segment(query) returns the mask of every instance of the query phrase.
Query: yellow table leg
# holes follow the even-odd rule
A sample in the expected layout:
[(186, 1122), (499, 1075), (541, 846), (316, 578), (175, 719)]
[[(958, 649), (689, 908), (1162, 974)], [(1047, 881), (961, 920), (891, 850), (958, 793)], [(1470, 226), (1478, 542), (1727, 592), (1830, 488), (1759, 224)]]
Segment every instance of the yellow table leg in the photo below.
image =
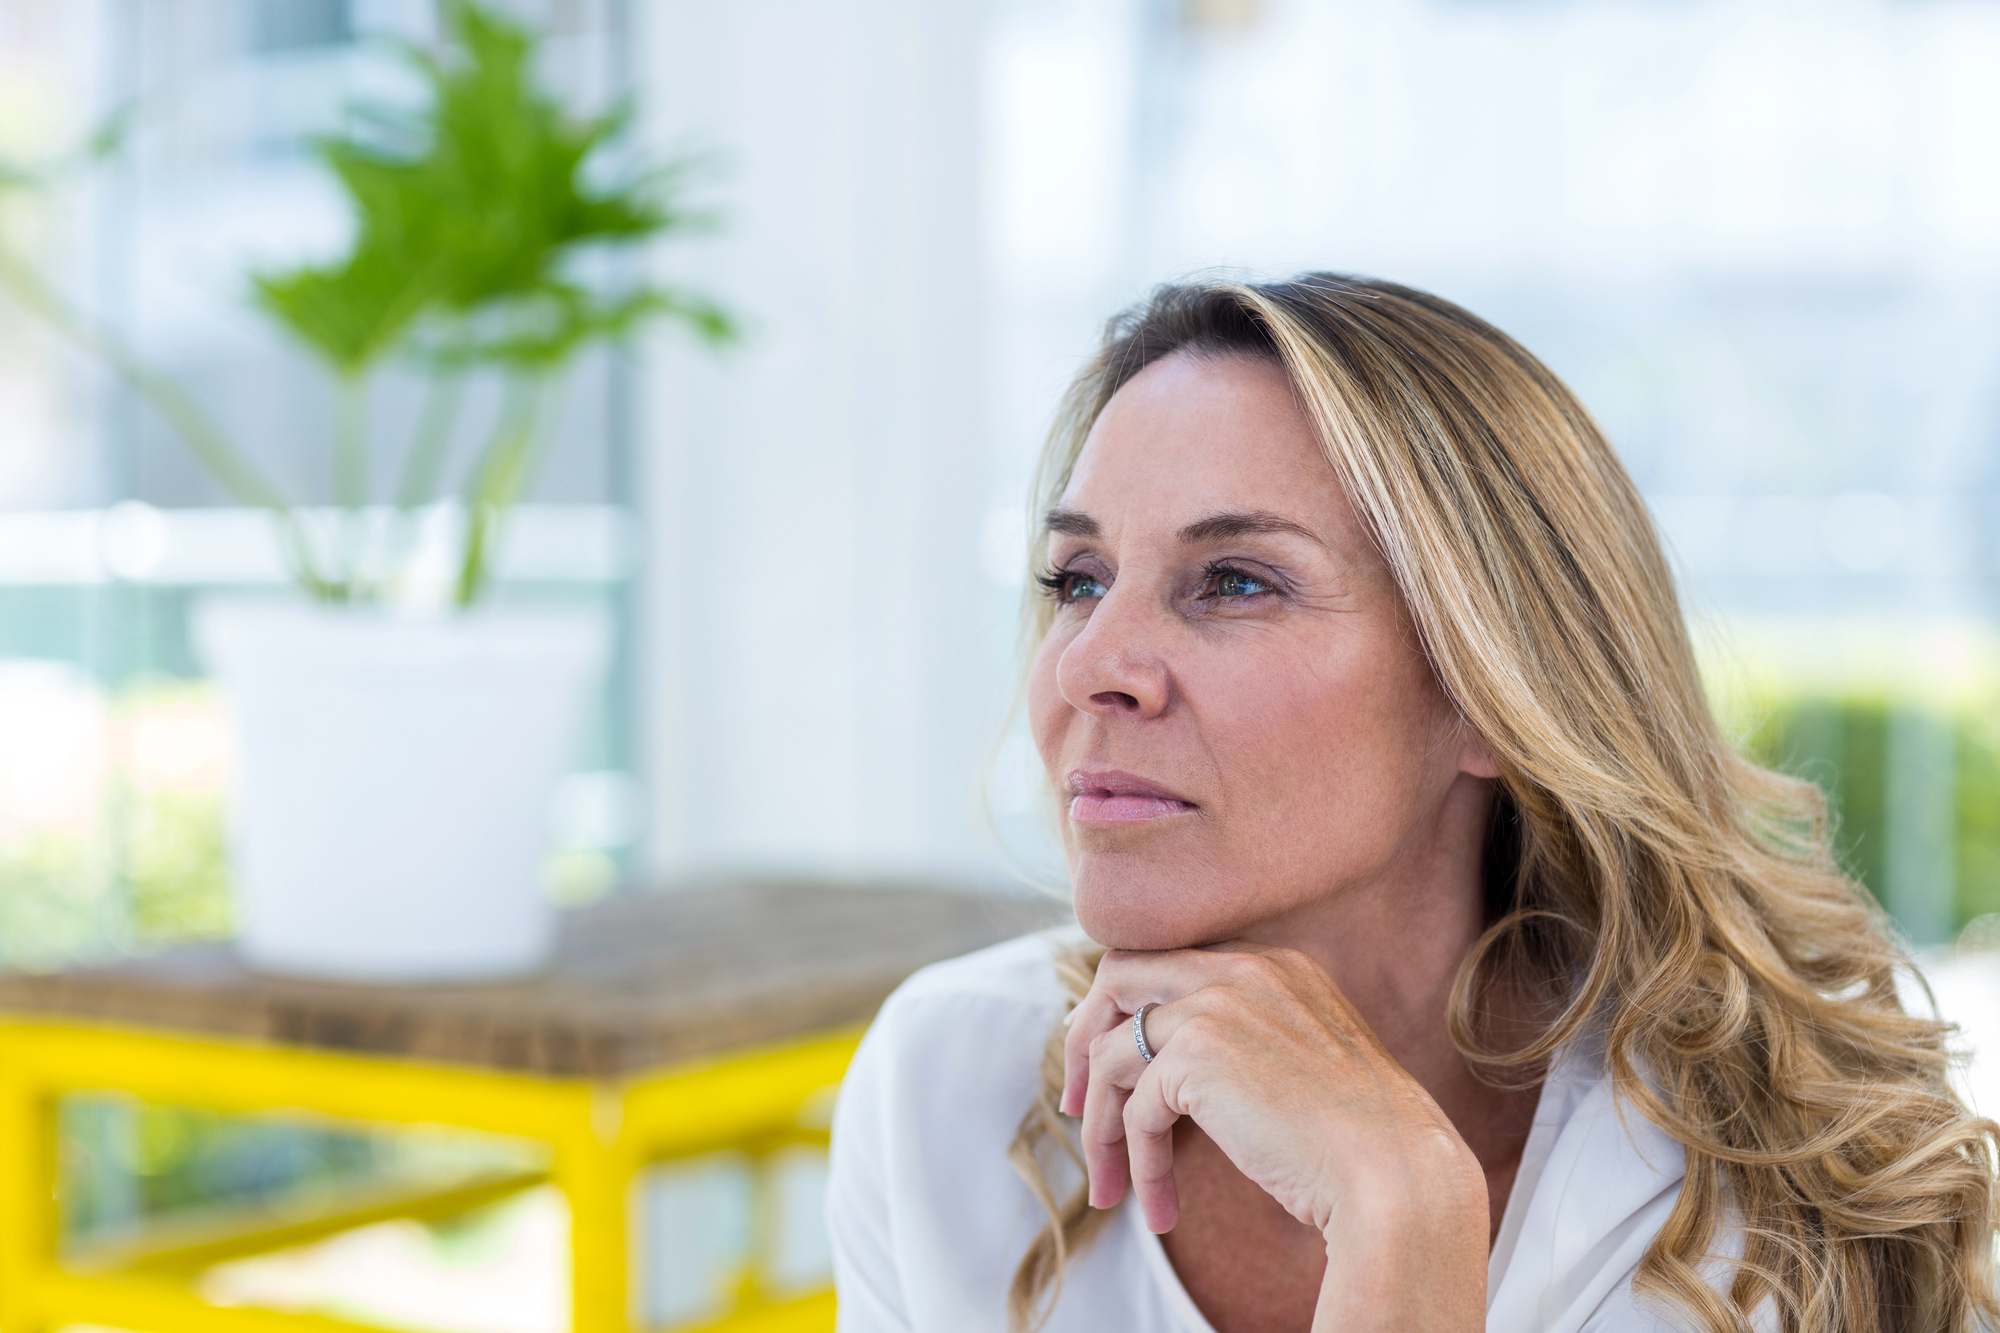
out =
[(0, 1027), (0, 1333), (43, 1333), (42, 1313), (34, 1300), (55, 1247), (57, 1222), (55, 1157), (56, 1147), (53, 1099), (43, 1094), (8, 1047), (5, 1029)]
[(565, 1141), (558, 1143), (552, 1177), (569, 1202), (571, 1226), (572, 1333), (627, 1333), (629, 1326), (627, 1197), (630, 1176), (621, 1159), (615, 1098), (601, 1093), (595, 1106)]

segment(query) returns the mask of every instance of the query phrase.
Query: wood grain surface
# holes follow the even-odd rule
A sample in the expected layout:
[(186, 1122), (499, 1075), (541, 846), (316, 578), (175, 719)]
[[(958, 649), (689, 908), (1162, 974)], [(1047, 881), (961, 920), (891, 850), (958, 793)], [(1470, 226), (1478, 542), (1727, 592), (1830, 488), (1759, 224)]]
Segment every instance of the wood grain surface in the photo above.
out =
[(565, 915), (557, 956), (546, 972), (513, 982), (419, 986), (346, 984), (261, 975), (249, 971), (226, 945), (197, 945), (112, 965), (53, 973), (0, 976), (0, 1011), (53, 1014), (112, 1023), (461, 1063), (559, 1076), (613, 1076), (866, 1020), (895, 986), (921, 966), (1069, 920), (1067, 909), (1049, 900), (924, 890), (764, 882), (627, 896)]

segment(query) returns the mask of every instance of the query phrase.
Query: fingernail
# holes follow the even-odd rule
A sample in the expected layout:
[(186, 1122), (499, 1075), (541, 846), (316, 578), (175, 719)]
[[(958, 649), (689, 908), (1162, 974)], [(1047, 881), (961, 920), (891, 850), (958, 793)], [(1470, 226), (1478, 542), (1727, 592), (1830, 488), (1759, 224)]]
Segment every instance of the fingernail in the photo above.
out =
[(1063, 1026), (1068, 1027), (1072, 1025), (1077, 1013), (1077, 1009), (1073, 1009), (1064, 1016), (1063, 1021)]

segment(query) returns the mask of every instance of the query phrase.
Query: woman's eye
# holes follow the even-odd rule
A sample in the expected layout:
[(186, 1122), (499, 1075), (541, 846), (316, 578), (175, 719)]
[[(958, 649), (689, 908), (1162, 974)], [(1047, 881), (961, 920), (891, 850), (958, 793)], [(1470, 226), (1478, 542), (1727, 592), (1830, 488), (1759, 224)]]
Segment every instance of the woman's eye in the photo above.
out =
[(1272, 591), (1272, 586), (1250, 574), (1238, 570), (1224, 569), (1216, 572), (1214, 586), (1216, 595), (1227, 598), (1254, 596)]
[(1059, 594), (1062, 600), (1071, 602), (1102, 598), (1109, 591), (1101, 581), (1087, 574), (1070, 573), (1062, 576), (1062, 584)]
[(1037, 581), (1054, 601), (1061, 604), (1098, 599), (1106, 595), (1107, 587), (1102, 581), (1090, 575), (1075, 571), (1055, 570), (1048, 573), (1037, 575)]

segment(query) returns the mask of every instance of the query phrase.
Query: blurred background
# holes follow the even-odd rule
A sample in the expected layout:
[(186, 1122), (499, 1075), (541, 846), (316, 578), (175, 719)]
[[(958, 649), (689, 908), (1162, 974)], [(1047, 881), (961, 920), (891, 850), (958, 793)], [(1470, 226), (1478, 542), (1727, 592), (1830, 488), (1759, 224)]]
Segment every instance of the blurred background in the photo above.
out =
[[(715, 222), (652, 248), (646, 269), (725, 305), (742, 336), (713, 354), (674, 329), (578, 361), (546, 461), (501, 539), (497, 601), (608, 608), (618, 644), (585, 741), (550, 804), (546, 891), (564, 906), (742, 873), (983, 888), (1059, 877), (1012, 698), (1028, 472), (1057, 395), (1108, 315), (1167, 278), (1219, 269), (1268, 277), (1327, 267), (1430, 287), (1512, 332), (1578, 391), (1625, 457), (1670, 543), (1719, 708), (1754, 752), (1827, 788), (1847, 860), (1936, 964), (1940, 996), (1976, 1039), (2000, 997), (1979, 960), (2000, 927), (2000, 6), (1959, 0), (546, 0), (505, 6), (544, 33), (537, 70), (580, 108), (637, 99), (632, 153), (691, 157), (688, 190)], [(233, 741), (189, 633), (188, 609), (209, 592), (278, 587), (286, 577), (269, 526), (231, 500), (133, 393), (12, 304), (0, 302), (0, 967), (40, 970), (231, 931), (224, 811)], [(0, 0), (0, 158), (41, 161), (69, 151), (121, 106), (134, 108), (116, 152), (0, 220), (50, 280), (195, 393), (268, 469), (323, 503), (334, 394), (324, 374), (247, 311), (245, 272), (334, 253), (353, 225), (311, 143), (357, 98), (409, 96), (378, 39), (435, 37), (426, 0)], [(392, 385), (375, 410), (411, 410)]]

